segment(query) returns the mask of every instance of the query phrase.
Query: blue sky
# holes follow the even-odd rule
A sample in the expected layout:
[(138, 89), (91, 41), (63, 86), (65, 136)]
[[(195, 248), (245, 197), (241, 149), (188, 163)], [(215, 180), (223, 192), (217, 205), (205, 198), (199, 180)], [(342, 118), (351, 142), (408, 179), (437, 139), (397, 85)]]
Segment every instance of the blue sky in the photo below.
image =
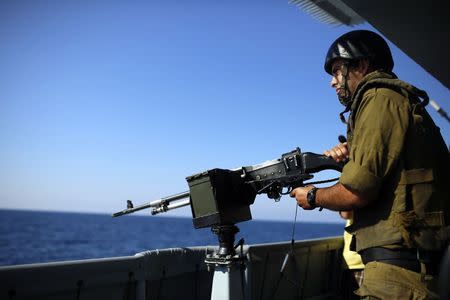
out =
[[(183, 2), (167, 1), (3, 1), (0, 6), (0, 208), (9, 208), (111, 213), (124, 208), (126, 198), (137, 204), (187, 190), (185, 177), (210, 168), (234, 168), (276, 158), (298, 146), (303, 150), (320, 153), (337, 143), (337, 136), (345, 132), (345, 127), (339, 120), (338, 115), (342, 108), (329, 84), (330, 78), (323, 70), (323, 60), (329, 45), (339, 35), (352, 29), (348, 27), (333, 27), (319, 22), (287, 1), (221, 1), (192, 0)], [(449, 90), (391, 44), (395, 63), (394, 70), (399, 77), (423, 89), (445, 109), (450, 112)], [(295, 204), (288, 196), (277, 203), (260, 196), (252, 207), (253, 219), (292, 220)], [(340, 221), (335, 212), (300, 212), (299, 220), (327, 222)], [(448, 145), (450, 143), (450, 125), (429, 108)], [(166, 214), (172, 216), (190, 216), (190, 209), (184, 208)], [(366, 24), (352, 28), (373, 29)], [(328, 173), (317, 177), (322, 178), (337, 175)]]

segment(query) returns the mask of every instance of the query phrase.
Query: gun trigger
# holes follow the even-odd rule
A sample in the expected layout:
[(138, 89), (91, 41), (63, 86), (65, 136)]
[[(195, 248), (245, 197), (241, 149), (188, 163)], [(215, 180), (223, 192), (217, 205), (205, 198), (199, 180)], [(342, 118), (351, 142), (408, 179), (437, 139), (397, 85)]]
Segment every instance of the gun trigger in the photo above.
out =
[(274, 199), (275, 202), (279, 202), (281, 198), (282, 197), (279, 197)]

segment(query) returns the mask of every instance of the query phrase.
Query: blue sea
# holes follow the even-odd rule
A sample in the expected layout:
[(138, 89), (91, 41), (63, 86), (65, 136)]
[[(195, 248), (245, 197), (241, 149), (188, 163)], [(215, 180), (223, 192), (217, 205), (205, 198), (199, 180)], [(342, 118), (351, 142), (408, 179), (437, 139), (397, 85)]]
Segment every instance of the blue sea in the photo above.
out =
[[(16, 210), (0, 210), (0, 265), (10, 265), (96, 258), (133, 255), (138, 252), (155, 249), (175, 247), (182, 247), (208, 245), (218, 245), (217, 239), (208, 228), (194, 230), (191, 219), (187, 218), (148, 216), (124, 216), (117, 218), (104, 214), (94, 214)], [(246, 244), (290, 241), (292, 233), (292, 222), (285, 222), (252, 220), (237, 224), (240, 230), (235, 240), (244, 238)], [(308, 223), (296, 222), (295, 240), (342, 235), (344, 224)]]

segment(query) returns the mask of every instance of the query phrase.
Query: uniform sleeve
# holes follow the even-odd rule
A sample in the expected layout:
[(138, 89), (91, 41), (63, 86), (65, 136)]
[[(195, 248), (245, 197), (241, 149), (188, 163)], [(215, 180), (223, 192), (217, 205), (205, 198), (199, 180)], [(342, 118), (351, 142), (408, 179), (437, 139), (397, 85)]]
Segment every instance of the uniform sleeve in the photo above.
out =
[(355, 119), (355, 125), (349, 158), (349, 162), (345, 165), (339, 182), (349, 189), (357, 191), (368, 197), (373, 198), (378, 196), (383, 178), (389, 174), (395, 166), (402, 151), (409, 121), (409, 117), (408, 100), (402, 96), (392, 91), (382, 92), (375, 90), (370, 90), (363, 98)]

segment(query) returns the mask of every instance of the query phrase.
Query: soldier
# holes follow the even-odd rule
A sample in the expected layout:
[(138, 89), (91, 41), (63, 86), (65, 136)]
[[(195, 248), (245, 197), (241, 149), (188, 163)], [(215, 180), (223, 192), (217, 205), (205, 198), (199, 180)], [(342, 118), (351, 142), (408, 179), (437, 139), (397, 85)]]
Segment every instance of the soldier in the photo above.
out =
[[(450, 183), (447, 175), (450, 169), (449, 153), (438, 128), (425, 109), (428, 99), (427, 94), (411, 85), (398, 79), (392, 71), (394, 64), (390, 50), (384, 39), (373, 31), (357, 30), (346, 33), (333, 42), (328, 51), (325, 61), (325, 70), (332, 76), (331, 85), (345, 109), (339, 116), (347, 125), (347, 142), (339, 144), (325, 153), (338, 161), (348, 160), (342, 172), (339, 182), (333, 186), (319, 189), (313, 186), (295, 188), (290, 195), (306, 210), (321, 207), (337, 211), (354, 211), (353, 224), (345, 229), (352, 235), (352, 248), (360, 254), (365, 265), (365, 272), (362, 285), (355, 294), (367, 299), (417, 299), (437, 297), (435, 285), (440, 260), (449, 240)], [(348, 121), (344, 116), (349, 111)]]

